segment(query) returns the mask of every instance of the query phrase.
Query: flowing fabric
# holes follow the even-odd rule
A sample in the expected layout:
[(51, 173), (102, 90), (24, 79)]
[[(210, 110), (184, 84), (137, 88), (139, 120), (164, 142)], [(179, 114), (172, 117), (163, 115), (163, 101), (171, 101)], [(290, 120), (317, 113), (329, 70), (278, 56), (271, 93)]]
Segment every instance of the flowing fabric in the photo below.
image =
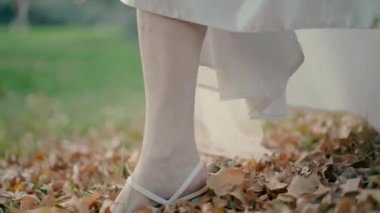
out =
[(312, 28), (368, 28), (376, 24), (374, 17), (378, 11), (379, 0), (279, 0), (176, 0), (121, 0), (124, 4), (143, 10), (177, 19), (196, 23), (211, 27), (234, 32), (251, 32), (278, 31), (299, 29)]
[[(286, 92), (289, 105), (327, 111), (346, 111), (354, 113), (363, 117), (380, 132), (380, 59), (380, 30), (310, 30), (296, 31), (306, 56), (305, 61), (289, 80)], [(269, 152), (259, 145), (263, 138), (263, 133), (260, 120), (254, 120), (246, 118), (249, 110), (243, 98), (232, 101), (221, 101), (217, 92), (207, 89), (203, 85), (214, 85), (217, 71), (201, 66), (198, 77), (199, 85), (197, 89), (196, 110), (196, 135), (199, 148), (205, 152), (232, 157), (249, 158), (253, 157), (259, 158), (265, 153)], [(281, 108), (283, 101), (271, 105)]]

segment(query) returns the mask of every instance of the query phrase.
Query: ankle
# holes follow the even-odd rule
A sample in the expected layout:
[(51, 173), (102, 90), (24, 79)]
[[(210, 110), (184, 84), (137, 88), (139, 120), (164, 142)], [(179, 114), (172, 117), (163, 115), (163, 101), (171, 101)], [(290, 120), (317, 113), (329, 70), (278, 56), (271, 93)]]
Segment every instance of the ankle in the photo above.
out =
[(148, 168), (160, 171), (164, 171), (169, 172), (174, 169), (190, 167), (194, 166), (198, 163), (200, 159), (198, 151), (195, 146), (196, 145), (187, 147), (174, 145), (169, 145), (167, 146), (163, 146), (151, 148), (152, 147), (144, 147), (141, 153), (140, 160), (137, 166), (140, 168)]
[(153, 138), (149, 137), (144, 138), (142, 149), (142, 156), (149, 158), (149, 157), (153, 158), (157, 158), (159, 160), (164, 159), (162, 158), (170, 159), (178, 157), (179, 158), (184, 156), (194, 155), (198, 156), (198, 152), (195, 141), (194, 137), (188, 136), (183, 136), (179, 138), (177, 137), (172, 137), (170, 138), (157, 136)]
[(175, 154), (169, 155), (162, 154), (164, 155), (151, 155), (147, 156), (145, 155), (141, 155), (140, 160), (137, 165), (134, 173), (139, 174), (159, 176), (167, 176), (173, 174), (178, 174), (180, 170), (184, 171), (191, 170), (200, 160), (198, 153), (190, 154), (186, 153), (186, 156), (182, 155)]

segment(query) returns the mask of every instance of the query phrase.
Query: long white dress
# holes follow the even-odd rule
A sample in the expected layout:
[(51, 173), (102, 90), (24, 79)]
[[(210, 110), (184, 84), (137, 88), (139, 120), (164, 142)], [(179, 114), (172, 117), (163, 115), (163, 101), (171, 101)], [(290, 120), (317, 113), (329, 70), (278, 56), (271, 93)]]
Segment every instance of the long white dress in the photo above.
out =
[(286, 90), (289, 79), (304, 61), (304, 53), (294, 30), (316, 28), (372, 28), (378, 24), (377, 18), (380, 14), (380, 1), (376, 0), (247, 0), (121, 0), (125, 4), (139, 9), (169, 17), (208, 26), (208, 30), (202, 50), (197, 92), (196, 123), (196, 136), (200, 149), (216, 154), (231, 155), (224, 144), (234, 144), (230, 141), (239, 141), (240, 149), (236, 151), (242, 157), (258, 156), (266, 150), (249, 145), (251, 141), (261, 138), (260, 131), (251, 131), (259, 128), (260, 123), (249, 118), (278, 118), (284, 116), (286, 104)]

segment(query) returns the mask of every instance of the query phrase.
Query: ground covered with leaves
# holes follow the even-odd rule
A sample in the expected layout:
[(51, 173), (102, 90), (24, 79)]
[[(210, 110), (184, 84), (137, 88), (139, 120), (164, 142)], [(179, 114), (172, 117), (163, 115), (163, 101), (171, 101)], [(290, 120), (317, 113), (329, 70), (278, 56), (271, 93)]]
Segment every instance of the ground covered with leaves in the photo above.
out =
[[(210, 189), (206, 194), (188, 202), (182, 201), (162, 211), (165, 212), (257, 212), (374, 212), (380, 211), (380, 136), (361, 119), (353, 115), (291, 110), (287, 121), (265, 123), (265, 140), (263, 145), (272, 150), (274, 154), (265, 156), (261, 159), (226, 159), (221, 156), (203, 156), (208, 165), (209, 177), (207, 183)], [(71, 138), (39, 149), (28, 155), (9, 155), (0, 162), (0, 212), (110, 212), (109, 208), (123, 185), (125, 179), (130, 173), (128, 168), (133, 168), (138, 158), (138, 150), (124, 146), (122, 141), (142, 137), (138, 135), (130, 134), (111, 125), (103, 129), (94, 130), (86, 137)], [(143, 212), (152, 212), (148, 207)]]

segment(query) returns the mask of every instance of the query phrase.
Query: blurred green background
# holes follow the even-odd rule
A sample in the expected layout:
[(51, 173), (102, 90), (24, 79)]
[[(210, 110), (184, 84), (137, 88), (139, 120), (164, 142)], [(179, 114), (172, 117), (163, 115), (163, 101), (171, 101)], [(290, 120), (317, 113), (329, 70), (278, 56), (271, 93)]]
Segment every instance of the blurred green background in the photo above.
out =
[(73, 135), (81, 135), (86, 134), (93, 129), (111, 125), (116, 126), (120, 129), (127, 129), (139, 132), (142, 128), (144, 107), (143, 84), (136, 32), (135, 13), (133, 9), (129, 8), (118, 1), (98, 0), (0, 0), (0, 157), (10, 151), (20, 150), (21, 142), (27, 137), (40, 144), (51, 141), (58, 141)]

